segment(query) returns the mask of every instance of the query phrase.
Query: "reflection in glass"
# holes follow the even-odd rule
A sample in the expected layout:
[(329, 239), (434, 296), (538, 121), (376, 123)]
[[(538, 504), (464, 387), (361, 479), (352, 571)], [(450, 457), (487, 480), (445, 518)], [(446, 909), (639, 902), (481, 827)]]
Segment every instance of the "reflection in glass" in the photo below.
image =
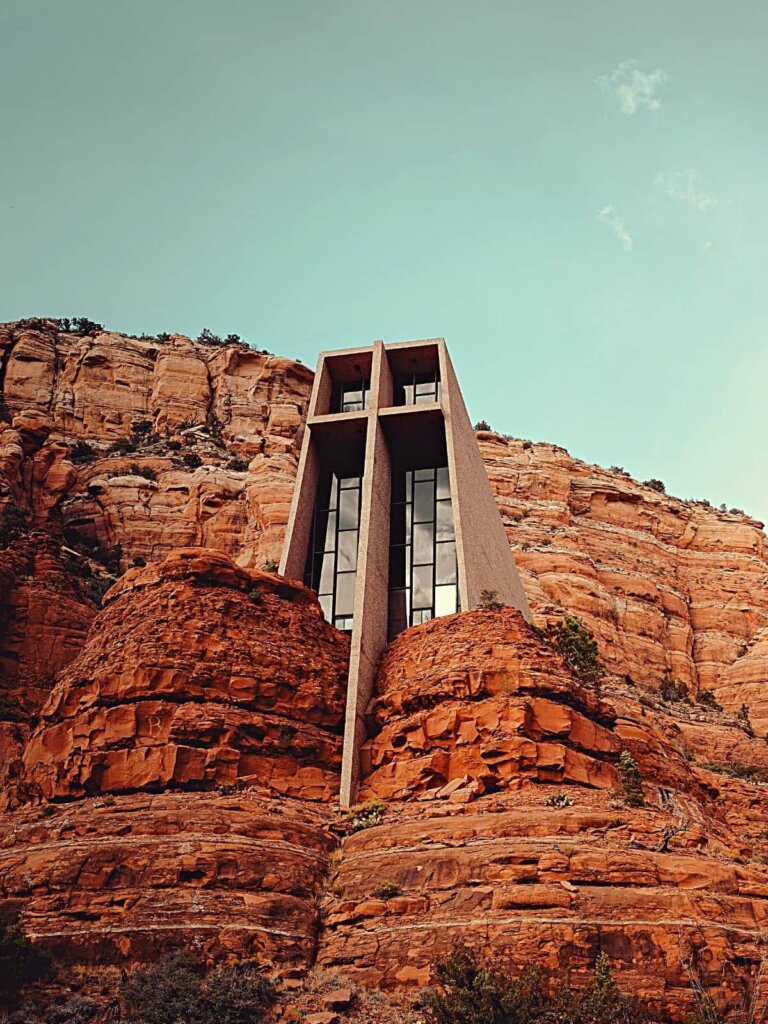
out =
[(393, 637), (408, 626), (425, 622), (436, 616), (452, 614), (458, 607), (456, 546), (447, 467), (396, 472), (393, 476), (391, 517), (389, 582), (390, 590), (389, 613), (389, 637)]
[(348, 631), (352, 628), (359, 534), (359, 512), (361, 488), (361, 477), (341, 477), (333, 473), (324, 473), (318, 485), (316, 505), (313, 521), (313, 530), (305, 575), (305, 583), (317, 591), (325, 617), (338, 628)]

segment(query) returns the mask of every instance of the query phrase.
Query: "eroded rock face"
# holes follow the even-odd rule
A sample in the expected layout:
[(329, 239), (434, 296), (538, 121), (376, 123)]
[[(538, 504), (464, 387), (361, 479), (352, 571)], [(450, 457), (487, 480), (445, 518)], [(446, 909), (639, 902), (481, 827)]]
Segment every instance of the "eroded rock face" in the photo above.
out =
[[(361, 797), (376, 795), (387, 802), (382, 824), (347, 836), (326, 898), (318, 964), (374, 986), (421, 986), (433, 980), (432, 965), (458, 938), (480, 952), (517, 965), (536, 963), (550, 976), (585, 983), (598, 952), (609, 955), (622, 988), (640, 997), (658, 1013), (681, 1021), (692, 1008), (691, 971), (728, 1007), (736, 1009), (761, 961), (761, 934), (768, 916), (768, 869), (764, 866), (766, 790), (695, 767), (667, 734), (679, 729), (673, 710), (662, 712), (660, 729), (644, 705), (629, 695), (600, 700), (579, 686), (545, 642), (512, 611), (464, 613), (404, 632), (388, 650), (381, 666), (372, 711), (381, 729), (368, 746), (370, 766)], [(641, 771), (645, 807), (630, 806), (618, 766), (619, 753), (628, 750)], [(749, 738), (737, 725), (713, 724), (722, 752), (744, 742), (765, 762), (764, 741)]]
[(182, 549), (159, 565), (129, 571), (105, 598), (103, 608), (82, 653), (64, 670), (41, 712), (40, 723), (27, 744), (19, 798), (52, 800), (144, 790), (193, 789), (256, 782), (288, 795), (314, 800), (332, 800), (338, 788), (349, 639), (327, 624), (312, 592), (275, 576), (239, 568), (226, 556), (202, 549)]
[(141, 793), (24, 808), (6, 816), (0, 829), (0, 891), (3, 907), (21, 909), (24, 926), (53, 952), (68, 961), (75, 955), (83, 963), (149, 963), (165, 952), (181, 948), (205, 958), (254, 958), (285, 975), (306, 969), (313, 960), (319, 922), (316, 898), (337, 841), (329, 826), (333, 812), (326, 806), (276, 796), (263, 789), (227, 796), (213, 792)]
[[(557, 446), (508, 439), (483, 431), (477, 438), (536, 620), (542, 624), (563, 609), (582, 618), (596, 636), (606, 668), (620, 677), (629, 676), (640, 688), (657, 691), (665, 679), (684, 684), (693, 699), (701, 690), (714, 690), (725, 707), (739, 707), (739, 696), (722, 676), (768, 623), (768, 550), (762, 524), (739, 512), (723, 512), (696, 502), (684, 502), (659, 493), (621, 473), (582, 463)], [(755, 652), (750, 672), (761, 671), (768, 679), (768, 662), (762, 649)]]

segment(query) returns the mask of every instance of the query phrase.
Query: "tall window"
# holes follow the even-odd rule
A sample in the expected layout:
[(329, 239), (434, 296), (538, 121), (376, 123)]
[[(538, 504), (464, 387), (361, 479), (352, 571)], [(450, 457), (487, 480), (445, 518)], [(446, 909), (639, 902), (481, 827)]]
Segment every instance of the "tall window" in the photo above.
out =
[(447, 466), (434, 469), (409, 470), (393, 473), (389, 584), (389, 635), (390, 639), (409, 626), (425, 622), (433, 618), (454, 613), (459, 608), (455, 536)]
[(368, 408), (370, 391), (370, 382), (364, 379), (354, 381), (334, 382), (333, 387), (331, 406), (331, 412), (345, 412), (362, 411)]
[(400, 375), (394, 381), (393, 405), (397, 406), (432, 403), (440, 401), (441, 389), (439, 370), (417, 373), (416, 372)]
[(325, 473), (319, 484), (305, 579), (305, 583), (316, 591), (327, 620), (341, 630), (348, 632), (352, 631), (359, 533), (361, 489), (361, 476), (342, 477), (335, 473)]

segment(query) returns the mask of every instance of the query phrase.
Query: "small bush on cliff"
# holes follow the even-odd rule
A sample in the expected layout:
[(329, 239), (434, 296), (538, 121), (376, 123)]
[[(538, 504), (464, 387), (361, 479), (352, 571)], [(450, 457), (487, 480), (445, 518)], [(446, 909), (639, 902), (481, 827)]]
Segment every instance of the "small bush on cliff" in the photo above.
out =
[(492, 429), (489, 423), (485, 420), (481, 419), (474, 424), (474, 429), (476, 432), (481, 431), (491, 431)]
[(76, 464), (86, 464), (93, 461), (97, 456), (89, 442), (83, 440), (79, 440), (70, 447), (69, 455), (72, 462)]
[(390, 879), (385, 879), (376, 886), (373, 893), (378, 898), (385, 900), (401, 895), (402, 889), (399, 884)]
[(21, 926), (16, 923), (0, 923), (0, 1007), (13, 1005), (24, 987), (49, 975), (51, 970), (51, 959), (27, 936)]
[(652, 478), (642, 482), (644, 486), (648, 487), (657, 492), (662, 494), (666, 494), (666, 488), (664, 482), (656, 478)]
[(142, 477), (150, 481), (157, 481), (157, 473), (151, 466), (143, 466), (133, 462), (130, 467), (130, 473), (133, 475)]
[(24, 716), (18, 702), (6, 694), (0, 694), (0, 721), (11, 722), (15, 722), (22, 721)]
[(584, 626), (577, 616), (566, 615), (565, 619), (559, 622), (551, 631), (552, 642), (576, 677), (581, 683), (598, 687), (604, 674), (604, 669), (599, 659), (597, 643), (588, 628)]
[(689, 700), (688, 690), (686, 686), (683, 682), (676, 682), (667, 678), (662, 681), (659, 692), (662, 700), (671, 703), (675, 703)]
[(587, 1024), (638, 1024), (646, 1019), (641, 1007), (633, 1000), (622, 995), (614, 979), (608, 958), (603, 954), (598, 957), (591, 982), (582, 993), (573, 993), (566, 984), (553, 997), (547, 993), (540, 970), (536, 967), (527, 969), (517, 977), (493, 966), (481, 967), (472, 951), (461, 944), (456, 944), (448, 958), (434, 965), (440, 988), (426, 991), (423, 1002), (429, 1024)]
[(66, 318), (59, 318), (58, 324), (61, 331), (73, 333), (82, 336), (103, 333), (105, 329), (103, 325), (84, 317)]
[(10, 502), (3, 506), (0, 512), (0, 548), (6, 548), (9, 544), (23, 536), (27, 530), (29, 516), (28, 512), (14, 503)]
[(350, 831), (354, 832), (376, 826), (381, 824), (386, 808), (386, 804), (378, 799), (372, 799), (363, 804), (350, 810), (348, 816), (348, 823)]
[(186, 466), (191, 469), (196, 469), (202, 465), (202, 459), (197, 453), (191, 452), (193, 453), (185, 453), (182, 458), (185, 465)]
[(637, 807), (644, 806), (644, 801), (641, 776), (636, 762), (627, 750), (623, 750), (619, 758), (618, 771), (624, 790), (626, 803), (630, 806)]
[(235, 455), (228, 460), (227, 468), (236, 472), (243, 472), (247, 470), (249, 466), (249, 460), (239, 455)]
[(717, 711), (722, 711), (723, 709), (721, 705), (717, 702), (715, 695), (712, 691), (704, 690), (699, 693), (697, 697), (697, 703), (707, 708)]
[(549, 796), (545, 801), (545, 806), (560, 809), (568, 807), (573, 805), (573, 799), (566, 793), (557, 793)]
[(109, 453), (119, 455), (126, 455), (134, 452), (136, 448), (136, 443), (132, 440), (128, 438), (119, 438), (109, 446)]
[(183, 953), (176, 953), (167, 957), (155, 967), (134, 971), (123, 984), (122, 994), (127, 1012), (127, 1020), (137, 1024), (260, 1024), (276, 999), (276, 990), (271, 981), (260, 974), (254, 964), (247, 963), (217, 968), (205, 978), (196, 963)]

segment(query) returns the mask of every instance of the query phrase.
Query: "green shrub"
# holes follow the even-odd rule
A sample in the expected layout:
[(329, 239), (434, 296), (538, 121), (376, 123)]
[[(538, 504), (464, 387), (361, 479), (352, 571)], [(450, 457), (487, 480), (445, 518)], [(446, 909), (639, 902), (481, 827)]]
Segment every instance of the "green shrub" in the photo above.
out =
[(191, 469), (196, 469), (202, 465), (202, 458), (197, 454), (193, 452), (188, 452), (183, 455), (182, 459), (185, 465), (186, 466)]
[(642, 482), (643, 485), (661, 494), (666, 494), (666, 488), (664, 483), (660, 479), (652, 478)]
[(172, 439), (167, 442), (167, 448), (172, 451), (180, 451), (182, 447), (182, 443), (178, 440)]
[(84, 464), (92, 462), (96, 458), (96, 454), (90, 444), (87, 441), (79, 440), (70, 447), (69, 454), (71, 461), (76, 464)]
[(14, 541), (19, 539), (27, 532), (29, 520), (29, 513), (13, 502), (8, 502), (0, 510), (0, 548), (5, 548)]
[(31, 983), (48, 977), (51, 970), (51, 959), (26, 935), (22, 927), (16, 923), (0, 923), (0, 1006), (14, 1004), (23, 988)]
[(557, 793), (549, 796), (545, 801), (545, 806), (556, 808), (565, 808), (573, 805), (573, 799), (566, 793)]
[(227, 468), (233, 471), (239, 472), (243, 472), (247, 470), (249, 466), (249, 460), (236, 454), (228, 460)]
[(618, 765), (618, 770), (624, 790), (626, 803), (630, 806), (637, 807), (644, 806), (644, 801), (641, 776), (636, 762), (627, 750), (623, 750), (620, 755)]
[(478, 608), (482, 610), (489, 610), (493, 611), (500, 610), (505, 607), (503, 603), (498, 600), (498, 591), (490, 589), (482, 589), (480, 595)]
[(278, 562), (272, 559), (268, 559), (264, 564), (263, 571), (270, 573), (277, 573), (279, 566)]
[(598, 645), (588, 628), (583, 625), (578, 617), (568, 615), (551, 630), (551, 640), (566, 664), (581, 683), (598, 687), (604, 674), (604, 669), (599, 659)]
[(110, 454), (125, 455), (132, 453), (136, 450), (136, 444), (132, 439), (126, 438), (119, 438), (111, 444), (109, 450)]
[(142, 477), (150, 481), (157, 481), (157, 473), (151, 466), (142, 466), (136, 463), (132, 463), (130, 467), (130, 473), (133, 475)]
[(382, 821), (386, 808), (386, 803), (374, 798), (359, 806), (351, 809), (348, 814), (348, 825), (351, 832), (358, 831), (379, 825)]
[(261, 975), (255, 965), (248, 963), (216, 968), (205, 979), (199, 966), (182, 952), (168, 956), (154, 967), (134, 971), (123, 984), (122, 993), (129, 1021), (141, 1024), (257, 1024), (264, 1020), (276, 998), (276, 990), (271, 981)]
[(705, 690), (700, 692), (697, 697), (697, 703), (703, 706), (716, 711), (723, 711), (722, 706), (717, 702), (714, 692)]
[(139, 437), (144, 437), (152, 433), (153, 425), (152, 421), (148, 419), (140, 419), (132, 421), (132, 430), (133, 434)]
[(486, 420), (482, 419), (475, 423), (474, 428), (475, 432), (484, 431), (492, 431), (492, 428)]
[(198, 342), (210, 345), (222, 345), (222, 338), (212, 332), (205, 327), (200, 333), (197, 339)]
[(583, 993), (573, 993), (566, 983), (554, 996), (547, 995), (539, 967), (530, 967), (516, 977), (498, 968), (479, 966), (474, 953), (462, 944), (456, 944), (447, 960), (436, 962), (435, 971), (439, 984), (439, 988), (427, 990), (423, 1002), (429, 1024), (555, 1024), (638, 1024), (646, 1019), (641, 1007), (633, 1000), (622, 995), (614, 979), (608, 958), (602, 953), (597, 959), (591, 981)]
[(390, 879), (385, 879), (376, 886), (373, 894), (380, 899), (386, 900), (401, 895), (402, 889), (399, 884)]
[(73, 333), (80, 336), (93, 335), (104, 332), (104, 326), (85, 317), (65, 318), (59, 318), (58, 324), (61, 331)]
[(662, 681), (659, 691), (661, 699), (666, 702), (673, 703), (685, 701), (689, 698), (688, 690), (686, 686), (683, 682), (675, 682), (667, 678)]

